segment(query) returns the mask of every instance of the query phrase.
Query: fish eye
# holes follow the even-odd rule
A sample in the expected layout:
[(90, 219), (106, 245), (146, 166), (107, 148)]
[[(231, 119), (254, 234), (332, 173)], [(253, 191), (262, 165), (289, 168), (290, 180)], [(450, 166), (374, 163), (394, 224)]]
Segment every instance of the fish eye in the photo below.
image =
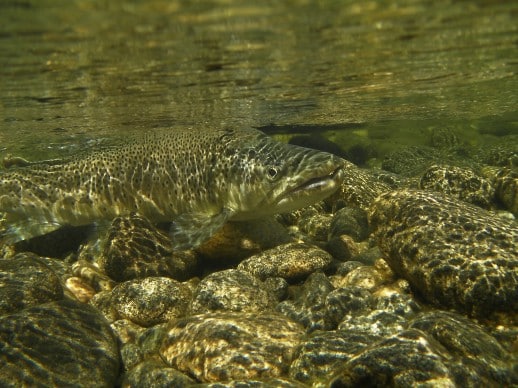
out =
[(278, 173), (278, 172), (277, 168), (273, 167), (269, 167), (267, 170), (267, 174), (270, 179), (275, 179)]

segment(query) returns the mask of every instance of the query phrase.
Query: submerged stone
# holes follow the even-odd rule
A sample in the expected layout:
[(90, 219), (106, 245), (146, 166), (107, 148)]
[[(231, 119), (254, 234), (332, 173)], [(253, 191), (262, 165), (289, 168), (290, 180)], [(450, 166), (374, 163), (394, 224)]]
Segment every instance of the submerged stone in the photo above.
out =
[(218, 311), (230, 311), (257, 312), (266, 310), (273, 307), (276, 301), (275, 297), (266, 287), (262, 282), (249, 273), (241, 270), (230, 269), (223, 271), (215, 272), (202, 279), (194, 292), (193, 298), (190, 308), (190, 313), (197, 314)]
[(332, 261), (332, 256), (325, 251), (317, 247), (301, 243), (289, 243), (265, 251), (259, 254), (253, 256), (241, 262), (237, 268), (246, 271), (263, 280), (269, 277), (281, 277), (292, 281), (305, 278), (313, 272), (327, 269)]
[(281, 315), (269, 313), (262, 314), (246, 313), (208, 313), (175, 320), (169, 324), (167, 337), (163, 343), (160, 352), (161, 357), (171, 366), (204, 382), (275, 377), (286, 375), (296, 349), (303, 337), (304, 331), (300, 325)]
[(84, 386), (113, 387), (119, 374), (119, 356), (117, 342), (108, 323), (97, 310), (92, 307), (75, 301), (65, 299), (27, 308), (17, 313), (0, 317), (0, 386)]
[(31, 253), (19, 253), (11, 259), (0, 259), (0, 315), (13, 313), (25, 308), (43, 303), (62, 299), (64, 295), (60, 280), (57, 274), (47, 265), (46, 261)]
[(370, 221), (374, 229), (381, 250), (393, 271), (408, 280), (412, 286), (430, 302), (477, 316), (485, 316), (496, 311), (516, 311), (518, 307), (518, 226), (514, 222), (500, 218), (495, 214), (474, 206), (437, 193), (412, 190), (403, 190), (385, 194), (378, 198), (371, 209)]

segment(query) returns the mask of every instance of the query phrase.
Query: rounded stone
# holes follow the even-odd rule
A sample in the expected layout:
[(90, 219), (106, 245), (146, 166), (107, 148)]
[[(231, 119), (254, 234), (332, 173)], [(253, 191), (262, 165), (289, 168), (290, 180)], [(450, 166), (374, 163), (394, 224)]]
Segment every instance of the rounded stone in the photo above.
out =
[(353, 164), (345, 161), (344, 172), (344, 178), (340, 187), (337, 192), (326, 199), (325, 202), (336, 208), (351, 207), (356, 207), (367, 211), (372, 202), (380, 194), (391, 190), (390, 186), (381, 181), (369, 171), (364, 169), (359, 168)]
[(9, 259), (4, 259), (0, 260), (0, 315), (12, 313), (28, 307), (43, 303), (62, 299), (64, 295), (60, 279), (52, 269), (47, 265), (45, 261), (34, 254), (28, 253), (20, 253)]
[(231, 269), (223, 271), (215, 272), (202, 279), (194, 293), (190, 309), (190, 313), (197, 314), (218, 311), (229, 311), (258, 312), (274, 306), (276, 299), (267, 289), (260, 280), (249, 273), (241, 270)]
[(448, 351), (451, 356), (446, 358), (446, 362), (456, 381), (459, 385), (470, 386), (515, 386), (518, 382), (518, 369), (512, 367), (516, 365), (516, 359), (503, 348), (494, 337), (488, 334), (485, 329), (469, 319), (454, 312), (439, 311), (423, 312), (413, 320), (409, 327), (418, 329), (430, 335)]
[(101, 386), (110, 387), (115, 385), (119, 372), (119, 357), (117, 341), (108, 323), (97, 310), (90, 306), (72, 300), (65, 299), (27, 308), (17, 313), (0, 317), (0, 386)]
[(197, 259), (193, 251), (174, 251), (170, 237), (155, 226), (147, 219), (136, 214), (132, 214), (127, 217), (117, 217), (112, 222), (104, 248), (99, 260), (99, 265), (110, 278), (119, 282), (153, 276), (165, 276), (180, 280), (186, 280), (193, 272), (197, 264)]
[(518, 172), (516, 168), (513, 170), (509, 168), (504, 168), (497, 170), (493, 177), (496, 193), (496, 197), (506, 209), (518, 217)]
[(312, 241), (327, 242), (329, 233), (331, 222), (333, 216), (329, 214), (302, 214), (298, 222), (299, 229)]
[(343, 235), (347, 235), (351, 237), (356, 241), (362, 241), (368, 236), (369, 232), (367, 215), (366, 211), (359, 208), (351, 207), (347, 207), (339, 210), (335, 213), (332, 219), (330, 229), (330, 234), (331, 238)]
[(401, 190), (379, 196), (371, 210), (370, 220), (383, 255), (393, 271), (409, 281), (413, 288), (419, 291), (428, 301), (447, 308), (453, 308), (473, 315), (486, 317), (494, 311), (516, 311), (518, 307), (518, 226), (512, 221), (500, 218), (494, 214), (483, 209), (438, 193), (413, 190)]
[(303, 284), (292, 288), (292, 293), (297, 297), (283, 301), (277, 305), (276, 310), (301, 324), (310, 332), (317, 330), (329, 330), (333, 329), (333, 322), (328, 321), (327, 317), (326, 300), (327, 295), (334, 289), (328, 278), (323, 273), (317, 272), (310, 275)]
[(319, 270), (325, 270), (332, 263), (332, 256), (328, 253), (320, 248), (302, 243), (290, 243), (276, 247), (253, 256), (241, 262), (237, 268), (246, 271), (263, 280), (269, 277), (281, 277), (289, 281), (293, 281), (305, 278), (310, 274)]
[(345, 387), (368, 386), (373, 387), (394, 386), (398, 387), (417, 386), (430, 386), (455, 387), (456, 385), (450, 372), (442, 357), (442, 347), (437, 344), (424, 333), (415, 329), (409, 329), (401, 332), (396, 335), (383, 340), (365, 349), (345, 363), (335, 377), (328, 382), (330, 387)]
[(207, 382), (274, 377), (286, 375), (295, 350), (303, 336), (304, 330), (300, 325), (281, 315), (276, 314), (234, 313), (208, 313), (175, 320), (169, 324), (167, 337), (163, 343), (160, 352), (161, 357), (171, 366), (194, 377), (199, 381)]
[(444, 158), (438, 150), (430, 147), (420, 146), (412, 146), (404, 148), (400, 148), (386, 156), (382, 163), (382, 169), (394, 173), (409, 177), (421, 175), (428, 167), (439, 162)]
[(329, 331), (325, 332), (317, 332), (302, 343), (290, 367), (290, 376), (302, 382), (318, 386), (317, 382), (323, 385), (330, 375), (334, 375), (340, 371), (342, 364), (350, 360), (353, 356), (361, 351), (368, 346), (378, 341), (381, 337), (367, 334), (361, 334), (339, 331)]
[(122, 385), (122, 387), (154, 387), (158, 388), (175, 387), (180, 388), (193, 386), (195, 381), (186, 375), (173, 368), (170, 367), (163, 363), (153, 359), (149, 359), (140, 363), (125, 373)]
[(487, 209), (491, 208), (493, 201), (495, 191), (491, 183), (486, 179), (478, 175), (472, 169), (452, 166), (448, 166), (434, 165), (427, 169), (421, 177), (419, 184), (419, 189), (432, 190), (441, 192), (459, 199)]
[(113, 307), (118, 313), (120, 317), (127, 319), (142, 326), (148, 326), (167, 321), (173, 318), (183, 316), (187, 309), (191, 296), (191, 292), (189, 288), (181, 283), (172, 279), (163, 277), (149, 277), (149, 278), (133, 280), (121, 283), (114, 288), (112, 292), (111, 302)]

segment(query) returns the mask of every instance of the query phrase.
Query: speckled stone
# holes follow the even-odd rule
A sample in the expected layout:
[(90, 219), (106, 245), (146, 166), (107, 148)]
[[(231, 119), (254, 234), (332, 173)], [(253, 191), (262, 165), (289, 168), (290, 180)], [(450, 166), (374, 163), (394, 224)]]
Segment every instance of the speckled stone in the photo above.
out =
[(427, 169), (421, 177), (419, 184), (419, 189), (431, 190), (438, 191), (464, 201), (468, 202), (486, 209), (491, 208), (493, 202), (495, 191), (490, 181), (480, 176), (470, 169), (461, 167), (438, 165), (434, 165)]
[(434, 164), (440, 163), (444, 159), (438, 150), (430, 147), (420, 146), (411, 146), (404, 148), (400, 148), (386, 156), (382, 163), (382, 168), (387, 171), (402, 175), (402, 176), (409, 177), (420, 175), (429, 167)]
[(198, 314), (217, 311), (232, 311), (255, 312), (263, 311), (274, 306), (277, 301), (275, 297), (266, 287), (262, 282), (249, 273), (241, 270), (231, 269), (223, 271), (215, 272), (201, 280), (194, 293), (189, 313)]
[(111, 299), (112, 295), (111, 291), (103, 291), (97, 293), (90, 299), (88, 303), (92, 306), (96, 308), (105, 318), (108, 322), (112, 323), (120, 318), (120, 317), (116, 309), (115, 309)]
[(183, 316), (187, 309), (191, 296), (191, 291), (187, 286), (173, 279), (162, 277), (149, 277), (149, 278), (133, 280), (121, 283), (114, 288), (112, 292), (111, 302), (113, 307), (118, 313), (120, 317), (127, 319), (142, 326), (148, 326), (167, 321), (173, 318)]
[(191, 276), (197, 264), (197, 259), (192, 251), (173, 251), (171, 238), (165, 233), (156, 228), (149, 220), (135, 214), (125, 217), (117, 217), (112, 222), (105, 245), (99, 260), (99, 265), (110, 278), (118, 282), (154, 276), (165, 276), (180, 280), (184, 280)]
[(201, 388), (274, 388), (307, 388), (307, 386), (301, 383), (285, 378), (267, 378), (263, 379), (258, 379), (236, 380), (226, 382), (208, 383), (203, 383), (192, 385), (192, 387)]
[(27, 308), (17, 313), (0, 317), (0, 386), (84, 386), (113, 387), (119, 374), (119, 358), (117, 342), (108, 323), (93, 307), (71, 300), (65, 299)]
[(195, 382), (193, 379), (175, 369), (168, 366), (154, 359), (150, 359), (142, 362), (125, 374), (122, 385), (122, 387), (144, 387), (155, 388), (168, 387), (183, 388), (192, 387)]
[(47, 265), (45, 261), (34, 254), (28, 253), (20, 253), (10, 259), (0, 259), (0, 315), (12, 313), (27, 307), (36, 305), (47, 302), (59, 300), (64, 297), (63, 290), (60, 279), (51, 268)]
[(349, 207), (357, 207), (364, 210), (368, 210), (373, 200), (379, 195), (384, 192), (391, 191), (391, 186), (381, 181), (367, 170), (358, 167), (351, 163), (347, 162), (344, 168), (344, 179), (340, 187), (336, 193), (326, 199), (325, 202), (331, 204), (336, 208)]
[[(166, 324), (160, 324), (140, 331), (136, 337), (130, 341), (125, 343), (121, 349), (121, 357), (124, 368), (127, 372), (131, 372), (138, 365), (146, 360), (154, 359), (159, 361), (159, 349), (167, 334)], [(169, 367), (169, 366), (162, 361), (163, 367)]]
[(368, 237), (369, 233), (369, 230), (367, 213), (363, 210), (359, 208), (351, 208), (342, 208), (335, 213), (332, 219), (330, 227), (330, 238), (337, 237), (343, 235), (347, 235), (351, 237), (356, 241), (361, 241)]
[(386, 260), (395, 272), (409, 281), (413, 288), (417, 290), (429, 301), (448, 308), (452, 308), (478, 316), (486, 316), (494, 311), (516, 311), (518, 307), (518, 228), (516, 223), (500, 218), (494, 214), (469, 204), (436, 193), (413, 190), (400, 190), (380, 196), (372, 207), (370, 222), (375, 229), (378, 242)]
[(490, 179), (492, 179), (495, 189), (495, 195), (497, 199), (507, 210), (511, 212), (518, 218), (518, 170), (515, 168), (514, 170), (509, 168), (500, 168), (502, 169), (497, 169), (490, 174)]
[(361, 386), (374, 387), (392, 386), (396, 387), (427, 386), (456, 387), (455, 383), (448, 368), (443, 359), (444, 349), (420, 330), (413, 329), (400, 332), (396, 335), (383, 340), (359, 353), (344, 364), (340, 372), (330, 380), (330, 387), (357, 387)]
[(340, 288), (345, 297), (349, 295), (349, 299), (344, 299), (347, 303), (341, 317), (341, 320), (337, 326), (338, 330), (346, 332), (379, 336), (387, 336), (396, 334), (405, 328), (409, 320), (413, 318), (420, 311), (420, 307), (411, 295), (407, 293), (406, 288), (398, 282), (380, 287), (378, 289), (371, 291), (357, 287)]
[(303, 213), (298, 221), (298, 225), (301, 231), (308, 237), (310, 241), (314, 241), (327, 242), (330, 230), (331, 221), (333, 217), (331, 214), (313, 214), (309, 213)]
[(171, 366), (194, 377), (199, 381), (206, 382), (274, 377), (286, 375), (295, 350), (302, 340), (304, 331), (300, 325), (281, 315), (269, 313), (265, 314), (245, 313), (210, 313), (192, 316), (171, 322), (168, 328), (168, 336), (163, 343), (160, 352), (161, 357)]
[(325, 332), (317, 332), (305, 341), (301, 345), (290, 367), (290, 376), (295, 379), (308, 384), (322, 383), (328, 379), (330, 375), (334, 375), (340, 371), (344, 363), (368, 346), (380, 340), (379, 336), (340, 331), (329, 331)]
[(487, 145), (481, 147), (477, 150), (475, 150), (474, 156), (476, 160), (483, 164), (492, 166), (509, 167), (518, 167), (518, 137), (516, 136), (504, 136), (500, 138), (497, 144), (488, 147)]
[(317, 272), (310, 275), (302, 285), (292, 292), (297, 296), (282, 302), (277, 305), (276, 310), (304, 326), (308, 332), (319, 330), (330, 330), (334, 328), (333, 323), (326, 320), (326, 310), (325, 301), (327, 296), (333, 289), (332, 284), (323, 273)]
[(518, 356), (509, 354), (499, 343), (480, 326), (465, 317), (453, 312), (437, 311), (423, 313), (411, 322), (410, 327), (421, 330), (431, 336), (449, 352), (450, 356), (445, 358), (445, 362), (454, 377), (457, 386), (487, 387), (492, 386), (515, 386), (518, 382)]
[(265, 251), (259, 254), (254, 255), (240, 263), (237, 268), (246, 271), (263, 280), (269, 277), (281, 277), (290, 281), (302, 279), (315, 271), (324, 270), (332, 263), (332, 256), (328, 253), (320, 248), (302, 243), (289, 243)]
[(458, 147), (461, 143), (454, 129), (450, 127), (436, 127), (431, 130), (430, 142), (433, 147), (441, 149), (445, 149), (454, 148)]

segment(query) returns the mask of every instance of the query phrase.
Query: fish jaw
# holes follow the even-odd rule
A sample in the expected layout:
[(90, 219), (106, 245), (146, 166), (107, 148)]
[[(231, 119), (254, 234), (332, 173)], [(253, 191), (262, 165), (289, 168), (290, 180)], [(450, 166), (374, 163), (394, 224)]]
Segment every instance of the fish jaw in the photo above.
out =
[(308, 179), (301, 184), (285, 192), (274, 205), (277, 213), (282, 213), (292, 211), (322, 200), (334, 193), (340, 185), (344, 177), (343, 167), (338, 167), (327, 174)]

